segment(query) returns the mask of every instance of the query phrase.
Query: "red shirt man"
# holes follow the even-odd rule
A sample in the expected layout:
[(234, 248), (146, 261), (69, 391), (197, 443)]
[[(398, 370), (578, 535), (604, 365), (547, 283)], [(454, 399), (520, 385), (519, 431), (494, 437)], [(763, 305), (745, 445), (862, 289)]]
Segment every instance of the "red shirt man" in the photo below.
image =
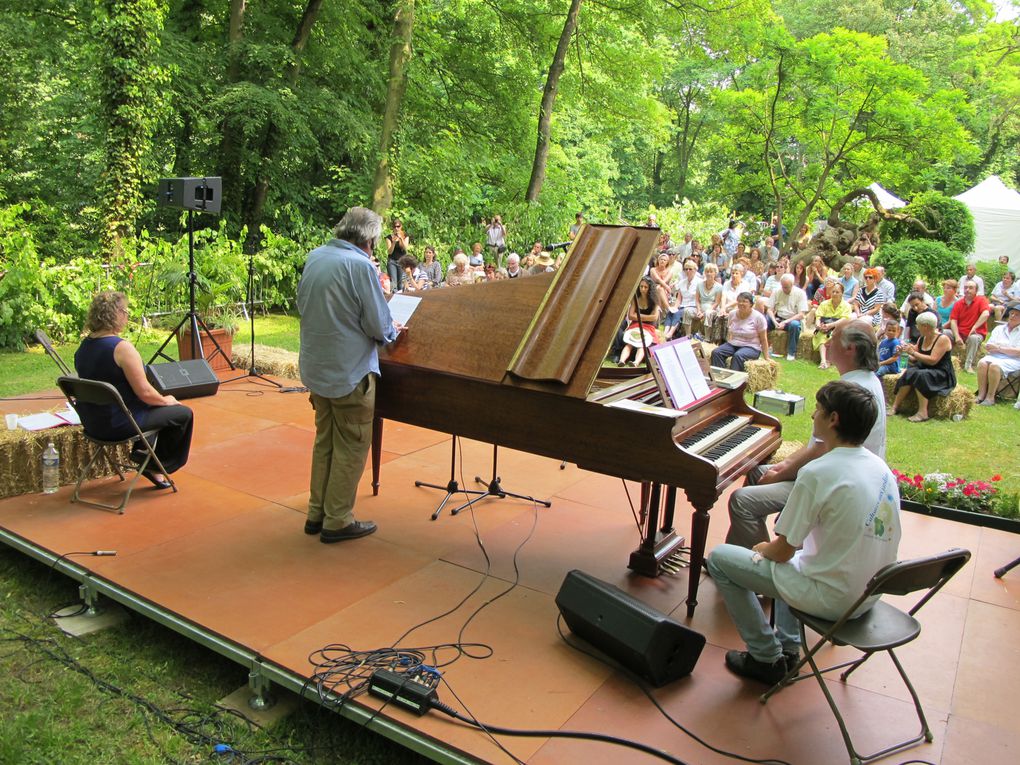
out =
[(986, 323), (990, 312), (990, 306), (986, 298), (977, 294), (977, 284), (973, 281), (966, 281), (964, 285), (964, 298), (953, 305), (950, 315), (950, 327), (956, 344), (966, 347), (964, 366), (966, 372), (971, 373), (978, 349), (987, 331)]

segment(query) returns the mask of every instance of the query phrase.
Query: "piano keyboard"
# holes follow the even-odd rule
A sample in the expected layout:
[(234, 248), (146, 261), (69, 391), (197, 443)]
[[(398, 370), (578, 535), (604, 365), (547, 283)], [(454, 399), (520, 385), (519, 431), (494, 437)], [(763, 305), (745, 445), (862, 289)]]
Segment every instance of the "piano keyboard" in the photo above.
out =
[(713, 422), (704, 428), (686, 437), (680, 443), (680, 447), (709, 461), (721, 470), (758, 443), (770, 437), (772, 429), (752, 424), (752, 418), (747, 416), (728, 415)]

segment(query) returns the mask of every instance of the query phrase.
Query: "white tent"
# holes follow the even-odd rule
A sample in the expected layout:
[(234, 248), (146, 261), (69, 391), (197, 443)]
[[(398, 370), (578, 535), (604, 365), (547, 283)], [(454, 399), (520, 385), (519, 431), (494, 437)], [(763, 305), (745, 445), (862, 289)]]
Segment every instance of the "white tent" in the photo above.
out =
[(883, 207), (890, 210), (904, 207), (907, 203), (904, 200), (900, 199), (876, 182), (871, 184), (868, 188), (875, 193), (879, 201)]
[(1014, 256), (1020, 248), (1020, 194), (1006, 186), (998, 176), (992, 175), (976, 186), (954, 198), (964, 203), (971, 212), (974, 218), (976, 236), (973, 257), (980, 261), (994, 261), (1002, 255)]

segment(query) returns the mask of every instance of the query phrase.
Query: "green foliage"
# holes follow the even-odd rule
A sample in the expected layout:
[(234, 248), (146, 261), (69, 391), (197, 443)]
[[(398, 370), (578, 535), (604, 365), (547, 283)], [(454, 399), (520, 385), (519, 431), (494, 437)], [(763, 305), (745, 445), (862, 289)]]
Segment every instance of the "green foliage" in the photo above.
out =
[(966, 205), (959, 201), (935, 191), (927, 191), (916, 195), (907, 206), (898, 212), (914, 217), (936, 233), (929, 235), (914, 225), (901, 221), (889, 221), (884, 223), (881, 229), (882, 241), (887, 243), (906, 240), (927, 239), (942, 242), (952, 249), (965, 254), (973, 251), (975, 233), (973, 217)]
[(914, 281), (922, 278), (930, 285), (938, 284), (945, 279), (958, 277), (963, 273), (965, 264), (963, 256), (959, 251), (950, 248), (940, 241), (916, 239), (883, 244), (876, 253), (874, 262), (885, 267), (887, 277), (895, 284), (897, 295), (906, 295), (910, 290)]
[(1003, 274), (1009, 270), (1008, 266), (1001, 264), (996, 261), (992, 262), (986, 261), (980, 261), (975, 263), (977, 273), (983, 280), (986, 286), (986, 295), (990, 295), (992, 290), (997, 283), (1002, 280)]
[(731, 212), (721, 204), (712, 202), (698, 203), (686, 199), (667, 207), (651, 207), (643, 215), (642, 221), (649, 214), (654, 213), (660, 227), (671, 234), (676, 239), (682, 241), (682, 235), (687, 232), (691, 232), (693, 236), (707, 246), (711, 235), (722, 231), (727, 227)]

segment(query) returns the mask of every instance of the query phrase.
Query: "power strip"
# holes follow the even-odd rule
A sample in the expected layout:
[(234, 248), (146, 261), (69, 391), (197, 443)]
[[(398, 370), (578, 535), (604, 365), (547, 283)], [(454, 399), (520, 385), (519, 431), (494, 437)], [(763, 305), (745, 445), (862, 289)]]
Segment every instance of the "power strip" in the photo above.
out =
[(438, 700), (436, 689), (440, 676), (431, 672), (400, 673), (385, 669), (379, 669), (374, 672), (369, 682), (368, 690), (371, 695), (421, 716), (427, 713)]

